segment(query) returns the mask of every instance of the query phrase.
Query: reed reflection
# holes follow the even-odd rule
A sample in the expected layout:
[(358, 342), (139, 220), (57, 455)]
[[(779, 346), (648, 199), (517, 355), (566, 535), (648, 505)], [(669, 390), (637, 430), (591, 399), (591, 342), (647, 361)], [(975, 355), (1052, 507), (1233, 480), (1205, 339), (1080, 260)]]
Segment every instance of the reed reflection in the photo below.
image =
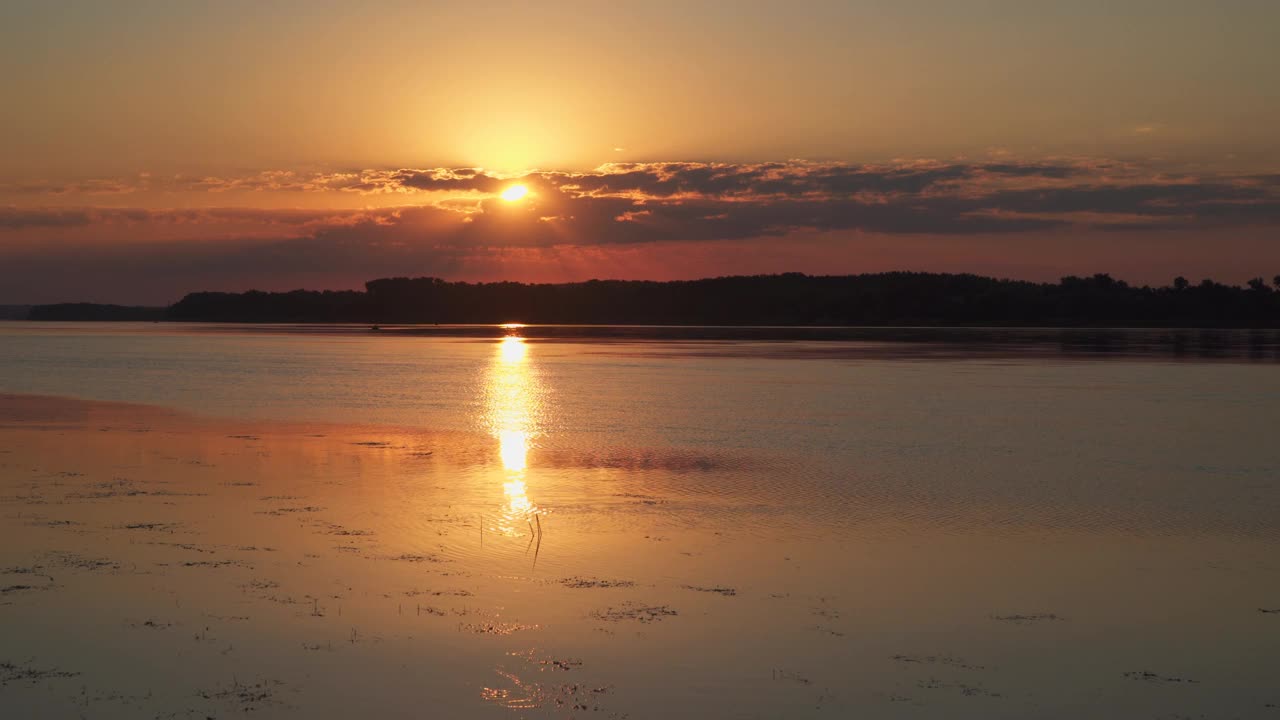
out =
[(498, 441), (498, 449), (504, 475), (503, 482), (504, 505), (496, 527), (490, 529), (506, 535), (520, 535), (527, 527), (532, 534), (539, 534), (541, 523), (537, 516), (544, 512), (530, 499), (528, 481), (528, 455), (531, 443), (539, 434), (543, 418), (542, 390), (536, 372), (528, 356), (528, 346), (523, 338), (513, 334), (503, 338), (491, 363), (485, 385), (486, 407), (486, 424), (490, 432)]

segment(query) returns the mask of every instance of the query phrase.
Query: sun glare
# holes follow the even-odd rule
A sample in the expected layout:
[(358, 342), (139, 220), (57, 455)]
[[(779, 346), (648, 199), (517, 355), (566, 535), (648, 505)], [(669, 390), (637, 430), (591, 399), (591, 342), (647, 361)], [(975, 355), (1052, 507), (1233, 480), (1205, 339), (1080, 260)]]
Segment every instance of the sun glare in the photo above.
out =
[(519, 200), (527, 195), (528, 189), (525, 185), (519, 184), (515, 184), (505, 189), (501, 194), (502, 199), (511, 202)]

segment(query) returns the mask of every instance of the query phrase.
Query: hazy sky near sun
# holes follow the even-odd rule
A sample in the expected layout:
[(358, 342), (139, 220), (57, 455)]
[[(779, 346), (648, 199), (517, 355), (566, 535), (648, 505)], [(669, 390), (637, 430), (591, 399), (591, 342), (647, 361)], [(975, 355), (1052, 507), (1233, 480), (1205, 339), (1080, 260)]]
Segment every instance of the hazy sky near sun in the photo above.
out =
[[(65, 298), (162, 300), (202, 282), (232, 287), (302, 282), (352, 286), (359, 271), (395, 270), (475, 279), (712, 274), (733, 265), (729, 242), (754, 243), (752, 270), (966, 269), (1046, 277), (1111, 263), (1153, 280), (1175, 266), (1242, 277), (1243, 259), (1224, 260), (1223, 243), (1258, 258), (1258, 273), (1280, 271), (1280, 250), (1257, 239), (1277, 236), (1276, 170), (1280, 165), (1280, 4), (1271, 0), (819, 0), (779, 2), (304, 2), (257, 0), (8, 0), (0, 15), (0, 302)], [(236, 268), (232, 249), (255, 243), (324, 241), (331, 226), (384, 228), (426, 210), (452, 213), (397, 235), (394, 242), (449, 249), (452, 265), (416, 256), (354, 268), (283, 265), (274, 276)], [(442, 178), (460, 168), (485, 168), (491, 178), (530, 177), (534, 186), (523, 221), (489, 200), (501, 187), (457, 181), (425, 187), (403, 178)], [(75, 267), (85, 248), (174, 277), (172, 286), (119, 284)], [(564, 179), (567, 173), (621, 174), (604, 163), (641, 163), (629, 171), (680, 179), (681, 193), (658, 194), (626, 182), (586, 191)], [(875, 183), (924, 167), (950, 167), (951, 176), (908, 186)], [(998, 193), (1065, 189), (1076, 193), (1036, 207)], [(721, 228), (670, 213), (680, 202), (702, 202), (705, 217), (727, 215)], [(697, 163), (742, 180), (726, 186), (687, 175)], [(790, 182), (835, 173), (856, 169), (860, 184)], [(302, 211), (378, 212), (402, 207), (401, 215), (300, 217)], [(53, 273), (42, 290), (3, 267)], [(557, 233), (519, 232), (549, 219), (578, 226)], [(487, 220), (492, 233), (459, 232), (452, 222)], [(899, 224), (863, 216), (898, 202)], [(172, 214), (194, 208), (220, 209), (217, 219)], [(1013, 213), (1022, 225), (970, 222)], [(926, 198), (927, 221), (905, 219)], [(532, 266), (492, 260), (515, 251)], [(376, 248), (375, 231), (349, 240)], [(662, 263), (681, 252), (680, 273)], [(927, 250), (938, 237), (949, 237), (945, 250)], [(662, 226), (648, 235), (631, 231), (648, 223)], [(791, 185), (761, 184), (781, 173)], [(1075, 259), (1074, 242), (1095, 254)], [(962, 207), (978, 191), (989, 201)], [(1122, 196), (1081, 192), (1122, 188)]]
[(1164, 154), (1220, 163), (1228, 153), (1275, 156), (1280, 109), (1276, 39), (1280, 4), (1266, 0), (1005, 0), (873, 0), (762, 2), (354, 2), (9, 0), (0, 11), (6, 105), (0, 133), (7, 172), (89, 175), (147, 170), (155, 172), (327, 164), (348, 167), (467, 165), (511, 170), (535, 167), (578, 169), (616, 159), (615, 146), (630, 160), (772, 160), (796, 157), (865, 161), (920, 154), (952, 156), (1000, 147), (1026, 152)]

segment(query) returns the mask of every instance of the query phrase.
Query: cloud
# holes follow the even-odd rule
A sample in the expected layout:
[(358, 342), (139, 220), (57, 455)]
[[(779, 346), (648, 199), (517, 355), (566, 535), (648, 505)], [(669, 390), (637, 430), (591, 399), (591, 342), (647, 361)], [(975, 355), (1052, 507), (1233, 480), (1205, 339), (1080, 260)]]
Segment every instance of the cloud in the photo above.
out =
[(490, 193), (499, 191), (506, 183), (502, 178), (492, 176), (476, 169), (464, 168), (460, 169), (440, 169), (424, 171), (404, 170), (399, 171), (389, 178), (391, 183), (405, 189), (428, 191), (473, 191)]
[(0, 230), (16, 230), (35, 228), (86, 226), (91, 223), (92, 215), (90, 211), (79, 209), (47, 209), (39, 208), (31, 209), (15, 207), (0, 207)]
[[(647, 247), (676, 248), (751, 243), (754, 248), (770, 247), (780, 270), (797, 237), (828, 238), (833, 258), (842, 251), (836, 239), (862, 235), (891, 238), (950, 238), (956, 244), (1007, 236), (1009, 250), (1035, 236), (1070, 244), (1069, 237), (1120, 238), (1134, 246), (1135, 233), (1157, 237), (1200, 233), (1205, 259), (1215, 254), (1215, 242), (1229, 233), (1265, 234), (1280, 224), (1280, 176), (1175, 173), (1107, 159), (1021, 161), (1004, 157), (982, 161), (907, 161), (870, 165), (794, 161), (745, 164), (676, 162), (608, 164), (587, 172), (534, 171), (511, 177), (478, 168), (377, 169), (334, 172), (268, 171), (233, 177), (152, 177), (88, 183), (82, 187), (126, 187), (181, 199), (188, 207), (99, 207), (88, 194), (84, 206), (52, 207), (36, 203), (77, 199), (64, 185), (41, 194), (30, 182), (0, 205), (0, 283), (15, 287), (26, 278), (61, 274), (69, 286), (114, 268), (116, 283), (145, 283), (168, 298), (194, 288), (332, 286), (336, 277), (348, 286), (379, 275), (425, 274), (491, 276), (505, 268), (588, 263), (645, 254), (650, 270), (660, 253), (628, 250)], [(529, 186), (531, 193), (520, 202), (504, 202), (497, 195), (514, 181)], [(367, 207), (297, 208), (304, 204), (375, 203)], [(242, 200), (247, 192), (255, 207), (217, 206), (218, 200)]]
[[(1100, 231), (1112, 227), (1214, 226), (1273, 224), (1280, 221), (1280, 189), (1274, 175), (1230, 176), (1170, 176), (1115, 162), (903, 162), (878, 166), (798, 162), (745, 164), (703, 163), (612, 163), (588, 172), (533, 172), (510, 178), (475, 168), (397, 169), (305, 175), (286, 171), (258, 173), (239, 178), (206, 178), (192, 182), (170, 179), (191, 192), (217, 195), (235, 190), (276, 193), (283, 203), (295, 193), (405, 194), (418, 196), (417, 205), (369, 210), (316, 210), (233, 208), (186, 209), (0, 208), (0, 228), (69, 227), (102, 224), (206, 225), (213, 235), (226, 224), (306, 228), (312, 236), (330, 226), (349, 227), (376, 215), (382, 224), (421, 223), (428, 213), (434, 217), (429, 240), (444, 244), (461, 242), (499, 246), (636, 243), (676, 240), (705, 241), (781, 235), (798, 231), (852, 230), (883, 233), (952, 235), (1025, 232), (1072, 225)], [(514, 181), (528, 185), (533, 192), (520, 203), (504, 203), (494, 196)]]

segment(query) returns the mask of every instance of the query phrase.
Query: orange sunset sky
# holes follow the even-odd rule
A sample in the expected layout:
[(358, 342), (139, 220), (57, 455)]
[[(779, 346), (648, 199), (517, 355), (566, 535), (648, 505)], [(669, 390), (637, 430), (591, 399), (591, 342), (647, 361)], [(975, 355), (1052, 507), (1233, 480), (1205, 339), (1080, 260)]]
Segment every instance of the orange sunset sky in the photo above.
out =
[(18, 1), (0, 5), (4, 108), (0, 112), (0, 303), (87, 301), (161, 304), (194, 290), (353, 288), (376, 276), (429, 275), (465, 280), (567, 281), (597, 277), (665, 279), (768, 272), (850, 273), (896, 269), (971, 272), (1036, 280), (1103, 271), (1139, 283), (1164, 283), (1177, 274), (1233, 282), (1280, 273), (1280, 57), (1275, 41), (1280, 3), (1246, 0), (902, 1), (543, 3)]

